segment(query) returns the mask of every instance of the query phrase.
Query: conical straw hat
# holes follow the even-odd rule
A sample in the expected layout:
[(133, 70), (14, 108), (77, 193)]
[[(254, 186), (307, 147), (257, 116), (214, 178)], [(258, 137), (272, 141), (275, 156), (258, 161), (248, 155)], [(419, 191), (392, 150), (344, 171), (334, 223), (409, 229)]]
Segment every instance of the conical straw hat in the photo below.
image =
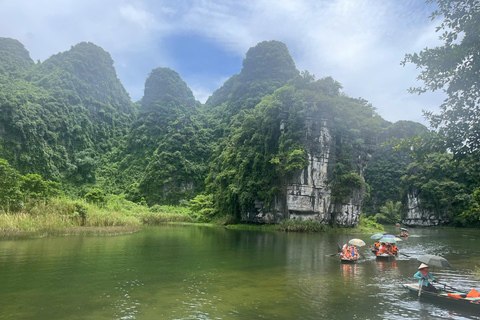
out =
[(419, 266), (418, 270), (425, 268), (429, 268), (429, 266), (424, 263), (423, 263)]

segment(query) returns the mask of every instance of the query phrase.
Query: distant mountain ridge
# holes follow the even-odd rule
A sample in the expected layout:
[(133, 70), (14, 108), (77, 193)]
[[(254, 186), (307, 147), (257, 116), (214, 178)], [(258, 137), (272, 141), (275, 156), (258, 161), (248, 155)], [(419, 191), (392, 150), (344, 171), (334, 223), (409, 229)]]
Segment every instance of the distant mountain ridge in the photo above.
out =
[(97, 168), (99, 155), (111, 150), (113, 139), (124, 135), (129, 129), (137, 111), (123, 86), (117, 77), (110, 55), (99, 47), (90, 43), (81, 43), (73, 47), (68, 51), (54, 55), (42, 63), (33, 63), (24, 47), (16, 40), (0, 37), (1, 66), (0, 73), (4, 83), (0, 92), (0, 122), (1, 142), (0, 157), (5, 158), (22, 173), (31, 172), (41, 174), (47, 178), (78, 183), (95, 182), (95, 169)]
[(366, 189), (364, 173), (377, 141), (389, 125), (366, 100), (349, 98), (341, 92), (341, 85), (330, 77), (316, 80), (308, 71), (299, 72), (285, 44), (278, 41), (264, 41), (249, 49), (244, 59), (241, 72), (231, 77), (202, 105), (176, 71), (166, 68), (155, 68), (145, 81), (144, 97), (134, 104), (117, 76), (111, 56), (100, 47), (92, 43), (82, 42), (35, 65), (22, 44), (16, 40), (0, 38), (0, 155), (22, 173), (37, 173), (46, 178), (61, 181), (67, 194), (82, 196), (91, 188), (100, 188), (108, 193), (123, 194), (130, 200), (150, 204), (179, 204), (194, 199), (204, 207), (209, 216), (229, 216), (250, 221), (276, 221), (294, 216), (301, 219), (314, 218), (320, 221), (348, 226), (355, 225), (362, 210)]

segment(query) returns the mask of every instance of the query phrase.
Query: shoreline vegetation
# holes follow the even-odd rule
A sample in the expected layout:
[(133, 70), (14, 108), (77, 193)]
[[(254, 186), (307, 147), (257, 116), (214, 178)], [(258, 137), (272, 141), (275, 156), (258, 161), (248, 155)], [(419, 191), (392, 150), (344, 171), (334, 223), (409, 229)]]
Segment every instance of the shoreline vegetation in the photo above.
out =
[(54, 197), (44, 201), (37, 200), (27, 202), (22, 209), (16, 212), (6, 212), (0, 209), (0, 240), (9, 239), (20, 239), (53, 236), (87, 235), (92, 236), (103, 236), (125, 234), (137, 232), (144, 226), (158, 225), (167, 223), (174, 224), (184, 224), (207, 225), (225, 227), (229, 229), (242, 230), (295, 232), (375, 233), (383, 231), (383, 226), (377, 223), (372, 217), (366, 218), (362, 216), (358, 228), (337, 228), (324, 225), (317, 221), (285, 220), (278, 224), (269, 224), (261, 225), (234, 223), (221, 219), (206, 223), (197, 220), (188, 208), (176, 206), (163, 206), (157, 205), (149, 207), (131, 202), (121, 196), (109, 195), (102, 203), (90, 203), (82, 199), (74, 200), (64, 197)]

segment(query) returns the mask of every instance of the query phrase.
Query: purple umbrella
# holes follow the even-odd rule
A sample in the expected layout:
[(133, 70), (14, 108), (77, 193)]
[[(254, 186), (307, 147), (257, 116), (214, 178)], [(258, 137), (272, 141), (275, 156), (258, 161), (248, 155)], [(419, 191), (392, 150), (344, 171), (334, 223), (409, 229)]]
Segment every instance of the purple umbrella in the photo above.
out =
[(395, 236), (390, 234), (386, 234), (388, 235), (385, 235), (381, 238), (395, 238)]

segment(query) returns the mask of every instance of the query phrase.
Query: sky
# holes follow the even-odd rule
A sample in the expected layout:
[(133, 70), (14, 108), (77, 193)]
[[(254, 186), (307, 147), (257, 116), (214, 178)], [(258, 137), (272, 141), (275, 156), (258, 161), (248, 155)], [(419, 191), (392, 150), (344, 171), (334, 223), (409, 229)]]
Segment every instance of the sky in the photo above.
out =
[(92, 42), (111, 54), (119, 78), (134, 102), (142, 97), (146, 78), (154, 68), (167, 67), (177, 71), (193, 92), (197, 100), (203, 102), (230, 77), (240, 72), (247, 50), (264, 40), (277, 40), (286, 44), (299, 71), (307, 70), (318, 79), (329, 76), (342, 84), (344, 93), (349, 97), (367, 99), (387, 121), (410, 120), (428, 125), (421, 110), (439, 112), (439, 106), (445, 98), (443, 91), (416, 95), (408, 93), (407, 88), (421, 86), (422, 82), (415, 80), (420, 71), (413, 64), (399, 65), (407, 53), (417, 53), (424, 49), (442, 45), (435, 29), (442, 21), (429, 19), (435, 4), (427, 4), (422, 0), (186, 0), (0, 0), (0, 37), (14, 38), (23, 43), (33, 60), (44, 61), (52, 55), (68, 50), (74, 45), (83, 41)]

